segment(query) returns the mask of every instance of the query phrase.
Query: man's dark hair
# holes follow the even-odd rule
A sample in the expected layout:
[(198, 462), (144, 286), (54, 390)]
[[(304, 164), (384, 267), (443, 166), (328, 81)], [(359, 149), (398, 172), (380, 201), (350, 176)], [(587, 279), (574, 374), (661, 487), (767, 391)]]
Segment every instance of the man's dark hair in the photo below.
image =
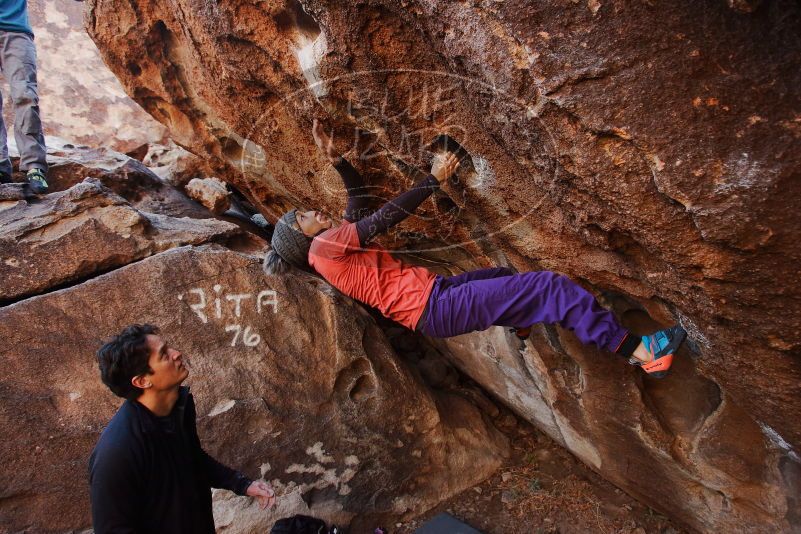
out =
[(159, 334), (159, 329), (151, 324), (128, 326), (118, 335), (103, 345), (96, 354), (102, 381), (115, 395), (131, 400), (135, 400), (140, 396), (143, 390), (134, 386), (130, 381), (135, 376), (152, 372), (148, 364), (149, 356), (149, 350), (146, 343), (146, 336), (150, 334)]

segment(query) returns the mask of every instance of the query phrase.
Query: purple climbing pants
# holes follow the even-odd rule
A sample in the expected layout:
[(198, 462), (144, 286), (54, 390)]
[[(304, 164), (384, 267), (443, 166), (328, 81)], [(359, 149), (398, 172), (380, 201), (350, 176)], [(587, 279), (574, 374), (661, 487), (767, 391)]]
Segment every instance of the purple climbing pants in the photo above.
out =
[(618, 322), (612, 313), (600, 307), (592, 295), (568, 278), (549, 271), (530, 272), (517, 274), (506, 268), (494, 268), (474, 271), (446, 278), (437, 276), (420, 329), (423, 334), (433, 337), (449, 337), (486, 329), (493, 325), (522, 328), (538, 323), (555, 323), (573, 332), (583, 344), (594, 344), (607, 351), (615, 352), (629, 333)]

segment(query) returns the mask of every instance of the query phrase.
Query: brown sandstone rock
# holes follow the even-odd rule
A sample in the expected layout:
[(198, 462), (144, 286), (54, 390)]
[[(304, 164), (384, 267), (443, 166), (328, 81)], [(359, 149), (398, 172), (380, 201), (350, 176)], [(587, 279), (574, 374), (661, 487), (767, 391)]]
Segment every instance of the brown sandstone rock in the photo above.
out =
[(740, 12), (745, 13), (751, 13), (755, 11), (761, 4), (763, 0), (727, 0), (728, 5), (733, 9)]
[(30, 194), (27, 185), (22, 183), (10, 183), (8, 184), (0, 184), (0, 210), (8, 209), (10, 207), (16, 205), (18, 201), (26, 199)]
[(207, 160), (198, 157), (169, 141), (169, 144), (152, 144), (148, 147), (148, 151), (142, 161), (149, 169), (164, 181), (179, 189), (183, 189), (192, 178), (204, 178), (215, 175), (215, 171), (210, 167)]
[(181, 219), (137, 210), (124, 200), (97, 182), (89, 180), (75, 185), (68, 190), (51, 194), (40, 199), (16, 202), (13, 206), (0, 210), (0, 291), (0, 304), (40, 293), (46, 290), (118, 267), (167, 249), (182, 245), (229, 240), (242, 233), (238, 227), (229, 223), (212, 219)]
[(216, 246), (175, 248), (67, 289), (0, 308), (3, 367), (0, 373), (0, 433), (5, 437), (0, 453), (0, 531), (54, 532), (89, 527), (89, 509), (86, 470), (88, 456), (101, 431), (120, 403), (100, 382), (93, 354), (101, 342), (130, 323), (150, 322), (160, 326), (163, 334), (192, 361), (190, 382), (198, 407), (200, 436), (206, 451), (253, 477), (263, 476), (274, 484), (279, 496), (277, 510), (264, 512), (248, 499), (215, 491), (215, 519), (224, 532), (265, 532), (276, 518), (301, 512), (352, 525), (354, 532), (367, 532), (368, 526), (417, 513), (478, 482), (495, 470), (508, 447), (507, 439), (484, 420), (478, 408), (458, 396), (430, 393), (396, 357), (382, 332), (361, 308), (331, 292), (317, 279), (304, 275), (275, 278), (263, 276), (259, 259)]
[(218, 179), (213, 177), (204, 179), (196, 178), (190, 180), (185, 189), (190, 198), (194, 199), (215, 214), (222, 214), (230, 208), (231, 204), (230, 198), (225, 183)]
[(716, 525), (723, 532), (792, 532), (801, 496), (801, 462), (796, 454), (777, 443), (775, 433), (757, 422), (710, 380), (697, 374), (686, 351), (682, 351), (669, 379), (662, 381), (646, 378), (618, 358), (580, 345), (572, 334), (557, 327), (544, 327), (522, 351), (513, 335), (497, 329), (438, 342), (453, 362), (481, 385), (595, 469), (636, 498), (686, 524)]
[[(429, 155), (420, 148), (441, 133), (451, 136), (468, 152), (458, 179), (384, 242), (457, 269), (504, 262), (523, 270), (552, 269), (568, 274), (599, 294), (618, 297), (663, 325), (680, 321), (691, 335), (683, 356), (702, 392), (719, 389), (720, 408), (703, 392), (675, 422), (669, 402), (650, 399), (639, 409), (620, 409), (593, 420), (578, 408), (599, 404), (631, 376), (623, 364), (605, 366), (599, 386), (581, 391), (599, 356), (592, 350), (573, 347), (553, 350), (573, 362), (561, 376), (541, 385), (542, 393), (513, 389), (528, 415), (556, 435), (560, 401), (574, 438), (562, 440), (578, 455), (633, 495), (659, 495), (653, 505), (699, 530), (717, 531), (731, 526), (732, 518), (767, 528), (800, 528), (796, 493), (768, 472), (771, 464), (790, 477), (801, 449), (801, 285), (798, 206), (801, 201), (801, 5), (791, 0), (767, 2), (746, 16), (723, 2), (470, 2), (277, 0), (254, 4), (240, 0), (218, 5), (184, 0), (169, 4), (89, 0), (86, 27), (130, 95), (169, 129), (179, 144), (230, 169), (223, 177), (249, 196), (272, 221), (289, 206), (305, 206), (340, 214), (344, 200), (338, 177), (314, 147), (309, 133), (312, 116), (323, 116), (336, 132), (338, 145), (357, 165), (383, 199), (412, 184), (411, 166), (424, 166)], [(660, 457), (660, 477), (647, 477), (644, 465), (628, 470), (618, 457)], [(739, 426), (756, 453), (731, 444), (732, 428)], [(629, 435), (625, 450), (606, 447), (617, 431)], [(549, 357), (541, 352), (529, 362), (546, 376)], [(498, 368), (492, 380), (503, 399), (506, 368)], [(470, 360), (466, 373), (484, 378), (483, 363)], [(494, 340), (482, 354), (506, 350)], [(627, 403), (640, 389), (626, 385)], [(758, 2), (729, 2), (734, 7), (757, 6)], [(537, 347), (550, 339), (540, 333)]]
[[(89, 177), (95, 178), (107, 187), (130, 202), (136, 209), (177, 217), (207, 218), (211, 216), (204, 208), (190, 199), (178, 189), (165, 182), (141, 162), (126, 155), (106, 148), (94, 148), (86, 146), (77, 146), (69, 141), (51, 136), (48, 140), (47, 156), (49, 168), (48, 175), (49, 192), (65, 190)], [(18, 160), (18, 152), (15, 142), (11, 141), (9, 146), (12, 162), (16, 164)], [(17, 179), (24, 180), (24, 176), (20, 173)]]
[[(64, 190), (89, 177), (95, 178), (105, 186), (124, 198), (139, 210), (172, 217), (188, 217), (196, 219), (206, 219), (214, 216), (208, 209), (191, 199), (182, 191), (183, 185), (176, 185), (154, 172), (143, 163), (127, 155), (109, 149), (77, 146), (66, 140), (50, 136), (48, 140), (48, 180), (51, 192)], [(235, 224), (250, 234), (269, 240), (270, 233), (252, 222), (251, 217), (255, 210), (244, 202), (239, 195), (237, 202), (232, 202), (234, 210), (218, 218)], [(170, 172), (182, 168), (187, 171), (194, 169), (204, 172), (210, 168), (195, 156), (188, 157), (180, 156), (177, 161), (190, 160), (187, 167), (168, 165)], [(6, 188), (6, 195), (19, 196), (33, 196), (28, 188)], [(18, 163), (18, 151), (13, 140), (8, 144), (13, 164)], [(17, 171), (14, 178), (19, 182), (25, 183), (25, 174)], [(176, 178), (167, 171), (167, 178)], [(254, 242), (247, 246), (261, 246)], [(172, 163), (176, 160), (166, 158)]]

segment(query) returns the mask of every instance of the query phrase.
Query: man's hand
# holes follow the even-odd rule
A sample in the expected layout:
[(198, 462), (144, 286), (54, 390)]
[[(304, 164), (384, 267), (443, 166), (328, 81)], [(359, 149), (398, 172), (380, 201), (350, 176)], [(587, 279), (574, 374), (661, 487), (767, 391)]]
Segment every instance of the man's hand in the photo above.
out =
[(275, 493), (270, 484), (263, 481), (253, 481), (246, 491), (246, 495), (257, 498), (261, 509), (271, 508), (275, 503)]
[(327, 135), (322, 124), (315, 118), (313, 122), (313, 128), (312, 132), (315, 142), (318, 147), (326, 156), (332, 164), (337, 164), (340, 160), (340, 156), (336, 151), (334, 147), (332, 138)]
[(436, 178), (439, 183), (443, 183), (454, 174), (460, 163), (456, 155), (450, 152), (448, 152), (443, 155), (436, 157), (432, 166), (431, 174)]

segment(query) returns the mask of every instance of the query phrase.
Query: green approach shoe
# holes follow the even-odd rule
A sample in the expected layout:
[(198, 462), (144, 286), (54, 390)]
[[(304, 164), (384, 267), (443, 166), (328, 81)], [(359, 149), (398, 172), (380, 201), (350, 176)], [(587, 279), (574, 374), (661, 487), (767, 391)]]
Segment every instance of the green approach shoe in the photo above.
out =
[(49, 187), (44, 173), (41, 169), (36, 168), (28, 170), (27, 174), (27, 179), (33, 192), (36, 194), (42, 194), (46, 193)]

